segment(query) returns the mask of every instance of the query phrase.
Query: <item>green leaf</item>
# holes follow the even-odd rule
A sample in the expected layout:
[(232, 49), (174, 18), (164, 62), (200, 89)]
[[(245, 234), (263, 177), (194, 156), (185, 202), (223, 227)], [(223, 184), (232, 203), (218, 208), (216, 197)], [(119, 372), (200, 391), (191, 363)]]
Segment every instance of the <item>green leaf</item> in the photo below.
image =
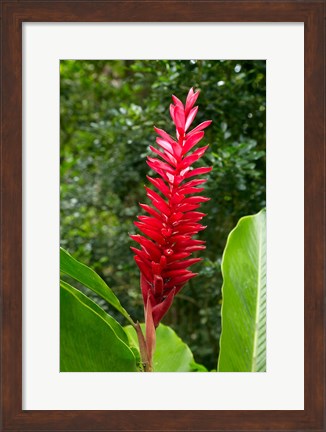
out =
[(138, 371), (136, 358), (129, 346), (128, 338), (123, 328), (117, 322), (95, 303), (78, 290), (63, 281), (60, 281), (60, 372), (123, 372)]
[(220, 340), (220, 352), (218, 366), (218, 372), (261, 372), (266, 371), (266, 213), (265, 209), (255, 215), (241, 218), (236, 227), (229, 235), (222, 260), (223, 285), (222, 290), (223, 299), (222, 306), (222, 332)]
[[(189, 348), (170, 327), (160, 324), (156, 330), (156, 348), (153, 359), (154, 371), (157, 372), (207, 372), (207, 369), (202, 365), (195, 362), (192, 352)], [(131, 326), (127, 325), (125, 328), (129, 338), (130, 344), (138, 348), (138, 341), (135, 329)], [(144, 333), (145, 328), (145, 324), (141, 324), (141, 327)]]
[(108, 286), (100, 276), (94, 271), (85, 265), (81, 263), (74, 258), (66, 251), (62, 248), (60, 248), (60, 271), (63, 273), (68, 275), (96, 293), (100, 296), (110, 304), (117, 310), (132, 324), (133, 322), (128, 313), (121, 305), (119, 300)]

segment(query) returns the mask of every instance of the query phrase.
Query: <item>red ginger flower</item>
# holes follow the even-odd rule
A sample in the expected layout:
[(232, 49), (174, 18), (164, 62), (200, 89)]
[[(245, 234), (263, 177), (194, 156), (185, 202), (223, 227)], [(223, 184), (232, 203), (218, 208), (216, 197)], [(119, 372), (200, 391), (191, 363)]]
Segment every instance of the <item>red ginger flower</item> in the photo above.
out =
[[(205, 121), (187, 133), (197, 113), (198, 106), (194, 107), (200, 91), (195, 92), (190, 88), (185, 105), (175, 96), (172, 96), (173, 102), (170, 106), (170, 113), (176, 128), (176, 141), (162, 129), (154, 128), (158, 135), (156, 142), (161, 149), (150, 146), (151, 151), (162, 159), (147, 156), (147, 164), (161, 177), (153, 178), (147, 175), (148, 179), (162, 195), (145, 186), (145, 190), (153, 205), (139, 204), (150, 216), (138, 216), (139, 221), (134, 223), (144, 235), (131, 235), (131, 238), (140, 244), (141, 249), (130, 247), (135, 254), (134, 258), (140, 270), (141, 287), (145, 308), (146, 327), (157, 326), (170, 307), (176, 294), (180, 291), (187, 281), (198, 274), (186, 269), (201, 260), (201, 258), (189, 258), (193, 252), (205, 249), (204, 241), (191, 238), (206, 227), (198, 223), (206, 214), (196, 211), (201, 203), (210, 199), (198, 194), (205, 189), (199, 186), (206, 182), (206, 179), (189, 179), (208, 172), (213, 168), (205, 167), (192, 169), (191, 165), (203, 156), (209, 146), (202, 147), (190, 153), (193, 148), (204, 136), (203, 130), (210, 125), (211, 120)], [(146, 331), (146, 335), (151, 335), (155, 339), (151, 331)], [(147, 345), (155, 345), (155, 342), (147, 341)]]

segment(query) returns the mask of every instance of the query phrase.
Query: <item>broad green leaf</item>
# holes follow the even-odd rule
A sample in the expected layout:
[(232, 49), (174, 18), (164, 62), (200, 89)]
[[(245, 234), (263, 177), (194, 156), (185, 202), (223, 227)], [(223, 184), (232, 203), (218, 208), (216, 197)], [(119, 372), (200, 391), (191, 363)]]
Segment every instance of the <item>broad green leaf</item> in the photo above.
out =
[(62, 280), (60, 283), (60, 368), (61, 372), (127, 372), (138, 371), (136, 358), (129, 346), (128, 338), (123, 328), (111, 317), (95, 303), (78, 290), (74, 288)]
[(236, 227), (229, 235), (222, 260), (223, 285), (222, 290), (223, 299), (222, 306), (222, 332), (220, 340), (220, 352), (218, 366), (218, 372), (261, 372), (266, 371), (266, 211), (262, 210), (258, 214), (241, 218)]
[(114, 307), (131, 323), (133, 322), (128, 313), (121, 305), (119, 300), (108, 286), (104, 281), (95, 271), (83, 264), (78, 261), (74, 258), (66, 251), (62, 248), (60, 248), (60, 271), (63, 273), (68, 275), (96, 293)]
[(70, 294), (74, 295), (79, 301), (83, 303), (88, 307), (94, 310), (95, 314), (96, 313), (110, 325), (116, 334), (125, 344), (129, 345), (128, 337), (122, 326), (112, 317), (107, 313), (98, 305), (84, 294), (66, 282), (60, 279), (60, 286), (70, 292)]
[[(207, 372), (207, 369), (202, 365), (196, 363), (192, 353), (188, 346), (184, 343), (170, 327), (160, 324), (156, 331), (156, 348), (153, 360), (154, 368), (154, 372), (193, 372), (197, 371), (202, 372)], [(129, 338), (130, 344), (138, 348), (138, 341), (136, 333), (133, 327), (128, 325), (125, 328)], [(141, 327), (144, 333), (145, 325), (141, 323)]]

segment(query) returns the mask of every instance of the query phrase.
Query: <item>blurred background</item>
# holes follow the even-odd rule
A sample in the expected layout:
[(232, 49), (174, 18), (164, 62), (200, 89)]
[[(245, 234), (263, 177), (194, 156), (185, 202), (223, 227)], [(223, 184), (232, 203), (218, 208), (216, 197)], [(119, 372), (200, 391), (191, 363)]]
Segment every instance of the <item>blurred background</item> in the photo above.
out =
[[(147, 146), (155, 144), (154, 124), (175, 136), (169, 110), (172, 93), (184, 101), (190, 87), (202, 90), (198, 100), (199, 110), (193, 127), (205, 120), (214, 120), (207, 130), (201, 145), (211, 144), (209, 149), (197, 165), (213, 166), (204, 194), (212, 199), (200, 208), (209, 215), (202, 221), (208, 228), (199, 234), (199, 238), (206, 240), (207, 249), (199, 254), (205, 260), (191, 268), (200, 275), (187, 283), (162, 322), (170, 325), (192, 350), (196, 361), (205, 365), (209, 370), (215, 369), (219, 350), (221, 292), (222, 280), (220, 268), (222, 254), (228, 234), (242, 216), (255, 213), (265, 206), (266, 124), (266, 61), (187, 60), (69, 61), (60, 62), (61, 186), (61, 245), (77, 259), (93, 268), (108, 284), (134, 319), (143, 322), (143, 306), (139, 283), (139, 271), (133, 259), (133, 254), (129, 247), (134, 243), (127, 234), (137, 232), (133, 222), (141, 212), (138, 202), (146, 202), (144, 184), (149, 184), (145, 176), (150, 173), (145, 157), (151, 153)], [(127, 324), (119, 314), (88, 290), (89, 295), (123, 325)]]

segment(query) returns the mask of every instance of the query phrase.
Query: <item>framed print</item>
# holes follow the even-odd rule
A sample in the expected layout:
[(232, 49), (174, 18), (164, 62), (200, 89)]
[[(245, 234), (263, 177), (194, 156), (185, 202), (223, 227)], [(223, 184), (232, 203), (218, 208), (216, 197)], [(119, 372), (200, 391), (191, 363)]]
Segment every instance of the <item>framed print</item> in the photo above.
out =
[[(267, 357), (267, 374), (174, 374), (173, 382), (177, 383), (173, 393), (160, 401), (160, 409), (180, 409), (186, 406), (190, 409), (301, 409), (303, 407), (303, 361), (297, 361), (285, 378), (275, 353), (282, 352), (288, 359), (302, 359), (303, 343), (295, 329), (303, 329), (303, 274), (298, 271), (298, 262), (303, 262), (303, 234), (298, 236), (297, 232), (303, 232), (302, 216), (281, 225), (272, 221), (281, 217), (284, 220), (283, 206), (287, 206), (283, 184), (288, 184), (287, 164), (294, 152), (296, 154), (296, 164), (291, 166), (291, 209), (299, 215), (303, 208), (303, 126), (297, 127), (297, 124), (303, 125), (303, 25), (257, 26), (257, 24), (209, 25), (186, 23), (185, 24), (164, 24), (164, 34), (159, 26), (118, 23), (115, 26), (109, 24), (94, 26), (86, 23), (70, 24), (56, 23), (49, 25), (26, 23), (22, 29), (25, 42), (23, 51), (24, 69), (26, 72), (23, 89), (24, 110), (23, 141), (26, 155), (23, 172), (26, 193), (24, 212), (26, 217), (24, 248), (26, 251), (24, 261), (26, 282), (23, 283), (23, 295), (26, 300), (22, 313), (25, 321), (23, 342), (23, 408), (32, 410), (53, 408), (57, 409), (108, 409), (127, 407), (131, 409), (141, 409), (141, 402), (154, 384), (160, 387), (162, 394), (169, 393), (171, 377), (157, 373), (138, 389), (139, 403), (131, 394), (119, 391), (126, 386), (138, 386), (139, 374), (76, 374), (71, 371), (113, 372), (107, 355), (98, 370), (98, 365), (89, 366), (90, 355), (84, 357), (84, 349), (71, 357), (77, 338), (68, 336), (74, 345), (66, 344), (64, 338), (60, 338), (60, 350), (57, 341), (59, 341), (57, 274), (59, 273), (57, 252), (59, 245), (57, 232), (59, 207), (58, 185), (58, 125), (53, 122), (54, 112), (59, 109), (57, 96), (59, 92), (58, 69), (60, 60), (61, 132), (64, 133), (61, 142), (61, 246), (66, 250), (61, 250), (62, 281), (76, 288), (76, 279), (67, 281), (65, 263), (71, 262), (77, 265), (75, 257), (79, 263), (88, 265), (92, 275), (96, 258), (88, 262), (81, 256), (77, 257), (74, 248), (66, 241), (82, 239), (82, 246), (92, 237), (112, 245), (100, 255), (109, 257), (110, 266), (115, 274), (106, 274), (101, 271), (102, 278), (119, 299), (124, 294), (121, 303), (134, 320), (142, 316), (142, 311), (131, 311), (135, 307), (135, 294), (140, 295), (137, 268), (126, 251), (129, 245), (128, 233), (134, 236), (134, 219), (138, 211), (138, 206), (133, 210), (130, 204), (136, 201), (132, 196), (120, 207), (133, 217), (124, 216), (117, 231), (120, 240), (114, 240), (114, 232), (100, 234), (100, 224), (96, 224), (92, 216), (91, 230), (85, 237), (85, 214), (80, 223), (72, 222), (83, 207), (99, 216), (101, 205), (105, 210), (103, 214), (106, 219), (111, 212), (113, 218), (114, 203), (122, 200), (114, 196), (126, 183), (125, 178), (129, 178), (129, 190), (144, 165), (147, 149), (153, 139), (149, 131), (153, 118), (161, 110), (163, 116), (171, 99), (165, 87), (160, 85), (161, 96), (155, 95), (154, 89), (144, 91), (142, 81), (147, 82), (153, 76), (159, 76), (161, 84), (164, 70), (173, 92), (180, 87), (184, 91), (190, 90), (180, 86), (169, 70), (172, 69), (179, 71), (181, 83), (192, 81), (194, 86), (202, 86), (198, 104), (204, 97), (204, 92), (211, 92), (211, 102), (205, 102), (202, 107), (215, 105), (209, 116), (204, 110), (203, 122), (206, 118), (215, 120), (208, 126), (216, 132), (210, 141), (216, 152), (215, 169), (212, 172), (230, 178), (223, 182), (219, 177), (210, 182), (213, 210), (208, 212), (214, 216), (217, 200), (223, 197), (218, 206), (220, 214), (223, 207), (224, 196), (236, 190), (236, 196), (230, 200), (233, 206), (237, 202), (246, 202), (246, 215), (253, 186), (265, 190), (264, 174), (248, 184), (248, 169), (254, 176), (256, 163), (261, 163), (260, 172), (264, 172), (264, 110), (260, 110), (260, 107), (264, 107), (265, 94), (264, 74), (266, 62), (268, 66), (267, 74), (267, 105), (268, 138), (274, 143), (268, 147), (267, 174), (272, 179), (276, 175), (279, 181), (267, 181), (270, 184), (267, 195), (269, 212), (268, 211), (267, 230), (269, 234), (269, 262), (267, 271), (268, 287), (268, 301), (266, 303), (268, 354)], [(84, 94), (85, 89), (89, 95), (86, 99), (89, 104), (94, 96), (94, 86), (103, 79), (88, 79), (88, 76), (93, 76), (94, 70), (113, 70), (117, 65), (123, 74), (128, 71), (128, 82), (123, 84), (124, 92), (119, 85), (117, 97), (110, 85), (101, 86), (97, 105), (107, 106), (100, 116), (97, 108), (85, 115), (79, 107), (77, 114), (78, 124), (84, 117), (87, 122), (72, 129), (81, 136), (75, 141), (66, 141), (66, 123), (71, 124), (72, 115), (65, 117), (65, 109), (72, 103), (73, 89), (71, 83), (79, 83), (78, 79), (72, 79), (71, 70), (80, 75), (82, 70), (83, 82), (88, 83), (86, 89), (79, 87), (77, 96)], [(209, 352), (215, 344), (202, 341), (212, 326), (217, 337), (216, 322), (200, 323), (202, 316), (198, 311), (199, 319), (194, 327), (202, 332), (196, 345), (186, 332), (176, 325), (190, 321), (191, 312), (188, 307), (187, 320), (181, 319), (169, 323), (167, 316), (164, 321), (188, 346), (182, 345), (191, 358), (190, 349), (197, 364), (179, 365), (176, 367), (184, 371), (200, 365), (208, 370), (216, 369), (218, 356)], [(219, 106), (236, 94), (234, 106), (245, 115), (244, 127), (251, 117), (249, 115), (252, 110), (258, 119), (257, 107), (246, 111), (259, 95), (259, 113), (263, 124), (260, 131), (260, 152), (258, 155), (252, 145), (255, 139), (232, 138), (236, 133), (231, 123), (242, 124), (235, 112), (226, 129), (222, 116), (230, 110), (220, 110), (220, 114), (214, 115)], [(75, 207), (77, 192), (69, 196), (67, 201), (65, 188), (70, 188), (87, 174), (89, 180), (80, 183), (94, 186), (94, 180), (103, 178), (107, 185), (101, 190), (105, 201), (95, 209), (92, 202), (94, 194), (83, 189), (82, 197), (91, 197), (90, 204)], [(192, 292), (190, 284), (175, 298), (176, 303), (184, 293), (198, 304), (211, 304), (211, 314), (215, 319), (217, 312), (219, 282), (216, 273), (206, 280), (207, 287), (216, 286), (211, 292), (216, 298), (211, 300), (195, 299), (201, 285), (203, 294), (210, 291), (197, 276)], [(78, 173), (75, 162), (73, 178), (69, 172), (67, 173), (65, 160), (67, 150), (75, 160), (81, 155), (81, 162), (95, 157), (97, 148), (110, 149), (110, 142), (115, 144), (109, 152), (94, 164), (93, 174), (92, 165)], [(291, 262), (277, 250), (281, 229), (288, 228), (281, 236), (296, 245)], [(180, 30), (189, 42), (190, 50), (188, 54), (200, 60), (178, 60), (185, 55), (183, 46), (175, 47), (172, 35)], [(291, 325), (285, 329), (276, 325), (288, 317), (281, 318), (281, 307), (277, 304), (281, 295), (285, 305), (289, 303), (296, 306), (291, 309)], [(235, 91), (236, 83), (246, 88), (247, 76), (261, 79), (262, 84), (255, 89)], [(60, 336), (71, 326), (71, 310), (66, 315), (68, 318), (60, 322)], [(147, 107), (154, 101), (169, 99), (148, 116)], [(131, 98), (118, 99), (129, 94), (127, 83), (137, 79), (143, 80), (134, 87)], [(157, 356), (154, 360), (154, 372), (173, 372), (175, 368), (163, 369)], [(281, 269), (285, 262), (290, 268), (291, 281), (285, 282), (286, 270), (276, 272), (276, 278), (272, 269)], [(194, 77), (204, 72), (211, 81), (203, 87)], [(120, 157), (120, 164), (114, 162), (114, 154), (124, 151), (124, 142), (128, 147), (128, 156)], [(246, 200), (240, 199), (241, 193), (238, 186), (239, 175), (245, 185)], [(119, 46), (104, 44), (104, 51), (100, 40), (121, 39)], [(131, 290), (126, 283), (121, 283), (121, 273), (128, 275), (128, 281), (133, 279), (131, 285), (138, 289)], [(202, 395), (209, 395), (212, 384), (221, 390), (213, 399)], [(94, 362), (102, 351), (95, 336)], [(280, 73), (287, 84), (286, 92), (275, 78)], [(111, 121), (128, 121), (129, 127), (115, 127)], [(286, 380), (286, 390), (275, 398), (277, 388)], [(237, 165), (243, 166), (248, 157), (252, 158), (247, 170), (238, 170)], [(29, 204), (41, 200), (47, 195), (46, 204), (41, 207)], [(112, 307), (100, 314), (109, 313), (111, 318), (119, 319)], [(66, 235), (66, 220), (77, 235)], [(147, 409), (155, 409), (158, 401), (147, 401)], [(123, 38), (123, 34), (133, 33), (133, 44)], [(227, 235), (211, 234), (211, 238), (222, 239), (224, 244)], [(213, 57), (215, 59), (244, 58), (258, 60), (206, 60)], [(171, 305), (171, 311), (177, 310), (180, 317), (183, 306)], [(116, 390), (103, 398), (106, 388), (115, 386)], [(241, 100), (246, 95), (245, 111), (238, 108)], [(213, 226), (224, 226), (225, 218), (213, 222)], [(192, 394), (191, 387), (196, 378), (198, 393)], [(292, 342), (285, 345), (286, 332), (291, 333)], [(207, 351), (206, 358), (201, 357), (196, 346)], [(138, 121), (147, 135), (139, 137)], [(117, 362), (120, 372), (127, 372), (123, 362)], [(32, 251), (42, 250), (42, 257), (34, 258)], [(101, 177), (101, 161), (112, 166), (106, 167)], [(137, 195), (143, 195), (142, 175)], [(66, 372), (60, 374), (61, 364), (56, 363), (63, 353), (62, 369)], [(195, 52), (196, 41), (205, 41), (205, 53), (200, 42)], [(135, 93), (139, 87), (142, 100), (137, 101)], [(282, 110), (282, 106), (292, 111), (291, 118)], [(213, 41), (223, 40), (224, 44), (217, 48)], [(42, 326), (39, 326), (40, 311), (44, 311)], [(124, 327), (128, 322), (125, 317), (118, 322)], [(95, 113), (97, 117), (90, 126), (89, 118)], [(111, 92), (110, 97), (102, 93), (102, 87)], [(142, 116), (135, 123), (134, 110)], [(108, 140), (115, 130), (118, 132), (117, 138)], [(36, 347), (43, 346), (43, 353), (37, 354)], [(47, 136), (46, 152), (44, 151), (43, 137)], [(203, 138), (209, 142), (208, 127)], [(100, 245), (94, 245), (93, 251), (99, 253)], [(160, 352), (159, 335), (157, 336), (157, 352)], [(260, 199), (253, 212), (263, 205)], [(149, 37), (157, 43), (145, 44)], [(43, 53), (45, 43), (48, 51), (45, 59)], [(212, 240), (207, 241), (207, 250), (212, 247)], [(146, 72), (146, 81), (141, 73), (143, 66)], [(86, 150), (75, 150), (85, 143)], [(35, 155), (42, 154), (42, 165)], [(75, 390), (81, 387), (87, 389), (86, 393)], [(48, 278), (48, 283), (45, 286), (39, 282)], [(119, 247), (124, 256), (118, 260)], [(231, 226), (231, 212), (226, 219)], [(88, 329), (82, 332), (83, 343)], [(229, 187), (230, 181), (236, 181), (236, 185)], [(39, 232), (47, 232), (47, 236), (39, 236)], [(275, 259), (272, 245), (278, 252)], [(156, 126), (163, 128), (162, 119)], [(85, 42), (76, 45), (74, 39)], [(226, 80), (226, 70), (232, 79)], [(124, 189), (123, 200), (129, 194)], [(125, 165), (133, 159), (132, 167)], [(190, 68), (191, 78), (185, 75)], [(212, 256), (217, 256), (216, 245)], [(42, 268), (48, 275), (41, 276)], [(264, 386), (264, 397), (259, 389)], [(164, 44), (158, 38), (164, 35)], [(296, 70), (295, 78), (291, 72), (293, 68)], [(126, 297), (129, 290), (134, 296)], [(71, 364), (74, 357), (79, 363)], [(46, 375), (47, 382), (39, 378)], [(219, 159), (222, 148), (225, 154)], [(224, 166), (216, 166), (222, 160)], [(75, 231), (83, 225), (83, 231)], [(145, 104), (144, 95), (149, 95)], [(115, 182), (114, 186), (108, 184), (109, 181)], [(278, 310), (278, 315), (269, 311)], [(233, 80), (232, 89), (227, 90)], [(214, 156), (211, 149), (206, 152)], [(40, 65), (38, 58), (44, 58)], [(90, 60), (77, 60), (84, 57)], [(202, 257), (205, 250), (199, 251)], [(128, 257), (131, 262), (128, 269)], [(121, 134), (125, 131), (126, 139)], [(272, 231), (277, 226), (277, 233)], [(154, 60), (158, 57), (165, 60)], [(100, 310), (88, 301), (98, 311)]]
[[(2, 149), (1, 157), (2, 329), (2, 430), (323, 430), (325, 397), (324, 254), (324, 89), (323, 1), (256, 2), (238, 1), (184, 2), (136, 1), (68, 2), (3, 1), (2, 6)], [(207, 206), (210, 222), (221, 221), (213, 215), (216, 208), (228, 215), (229, 231), (237, 224), (228, 202), (243, 208), (240, 217), (264, 207), (265, 117), (266, 127), (267, 299), (252, 307), (257, 316), (265, 304), (267, 320), (256, 321), (254, 345), (268, 349), (248, 366), (237, 345), (227, 344), (230, 354), (220, 357), (225, 345), (209, 316), (223, 299), (215, 288), (205, 307), (183, 307), (182, 302), (201, 302), (190, 289), (180, 292), (184, 282), (193, 277), (183, 264), (200, 264), (189, 253), (203, 250), (203, 242), (189, 237), (201, 230), (196, 206), (205, 201), (205, 190), (190, 200), (184, 196), (201, 183), (179, 186), (189, 174), (208, 174), (208, 190), (215, 199)], [(140, 249), (132, 248), (140, 271), (142, 293), (136, 286), (139, 275), (129, 264), (126, 249), (128, 232), (136, 242), (140, 239), (130, 227), (137, 214), (133, 201), (142, 199), (146, 159), (150, 168), (164, 180), (146, 177), (174, 206), (166, 208), (161, 196), (145, 189), (154, 207), (141, 207), (150, 213), (139, 217), (136, 227), (155, 242), (142, 237)], [(127, 338), (125, 324), (91, 294), (94, 290), (128, 320), (130, 307), (133, 326), (145, 307), (146, 330), (143, 349), (141, 336)], [(211, 148), (202, 160), (213, 165), (213, 178), (202, 165), (192, 173), (187, 165), (202, 157), (206, 148), (187, 156), (178, 154), (195, 145), (203, 136), (202, 129), (185, 131), (200, 124)], [(182, 366), (168, 353), (171, 334), (184, 350)], [(201, 287), (220, 286), (214, 268), (206, 265), (206, 279), (199, 279)], [(168, 117), (164, 111), (173, 93), (171, 116), (176, 129), (175, 141), (165, 131)], [(210, 227), (197, 238), (215, 239), (218, 231), (225, 245), (227, 230), (219, 226), (213, 231)], [(174, 296), (180, 315), (189, 317), (186, 328), (168, 310)], [(61, 304), (59, 308), (59, 239), (63, 247), (73, 254), (61, 251)], [(101, 332), (103, 322), (112, 332), (107, 341)], [(233, 126), (244, 111), (241, 132)], [(151, 129), (154, 123), (158, 128), (157, 149)], [(213, 264), (220, 269), (223, 247)], [(226, 182), (237, 193), (231, 194), (221, 188)], [(99, 250), (99, 256), (88, 260), (88, 251)], [(180, 225), (184, 217), (182, 209), (194, 218)], [(77, 330), (72, 327), (73, 320), (83, 317)], [(153, 371), (157, 373), (143, 375), (129, 371)], [(226, 281), (226, 250), (222, 265)], [(99, 331), (91, 340), (87, 329)], [(148, 148), (166, 162), (151, 157)], [(200, 91), (198, 115), (194, 105)], [(79, 282), (90, 290), (77, 291)], [(175, 262), (168, 255), (182, 253)], [(257, 328), (263, 329), (260, 343)], [(90, 355), (82, 358), (86, 346)]]

